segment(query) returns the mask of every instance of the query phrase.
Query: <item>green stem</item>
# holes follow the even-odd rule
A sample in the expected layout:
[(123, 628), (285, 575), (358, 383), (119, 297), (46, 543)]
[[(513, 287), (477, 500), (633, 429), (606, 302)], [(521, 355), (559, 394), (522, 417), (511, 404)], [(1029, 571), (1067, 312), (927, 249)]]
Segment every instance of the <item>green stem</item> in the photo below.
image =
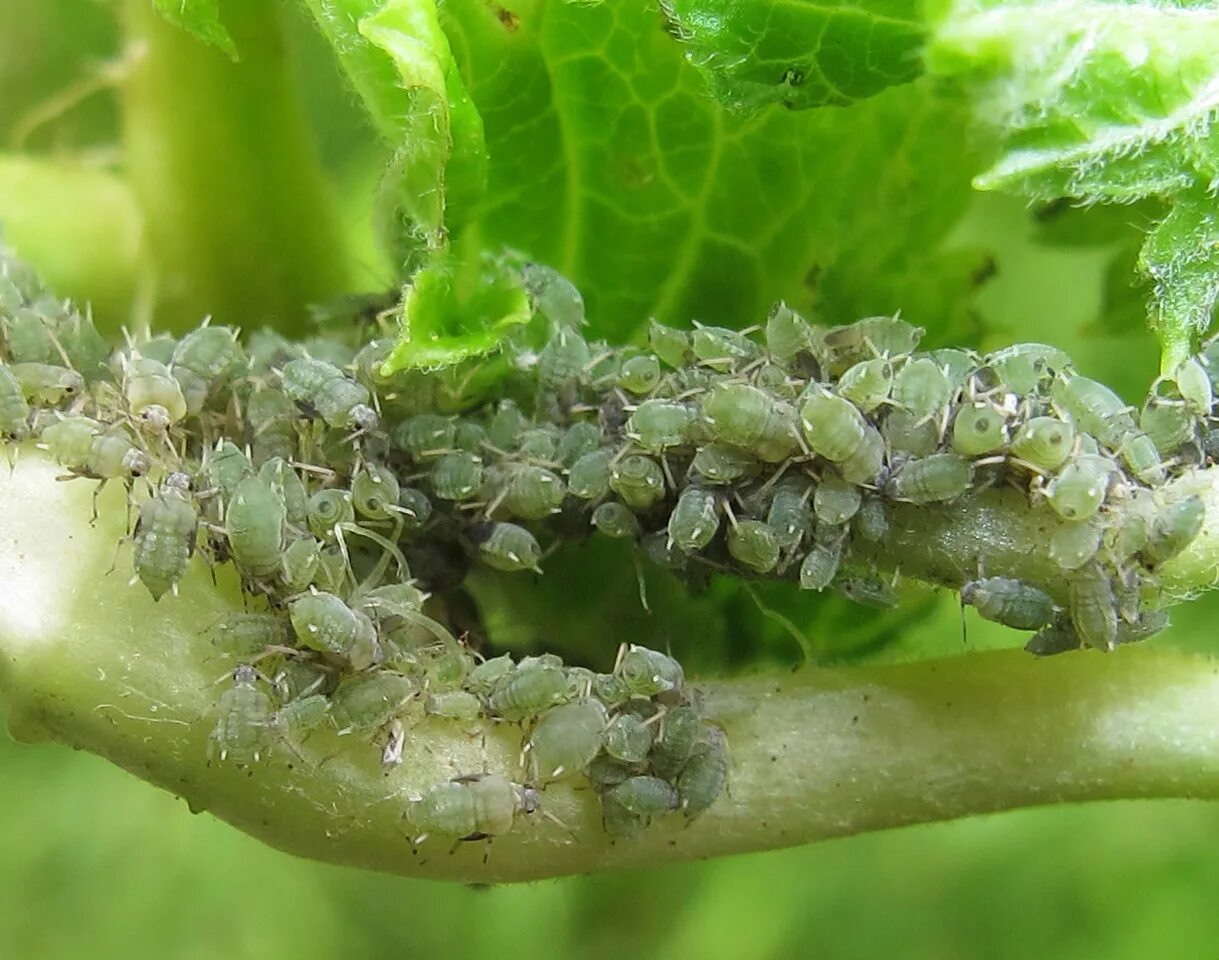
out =
[(1136, 797), (1219, 797), (1219, 667), (1212, 660), (1129, 646), (1107, 656), (1089, 652), (1039, 661), (1018, 652), (989, 653), (913, 665), (824, 670), (699, 684), (729, 737), (732, 761), (729, 793), (689, 826), (676, 814), (627, 841), (603, 833), (593, 792), (558, 783), (543, 793), (545, 816), (524, 817), (489, 849), (434, 838), (415, 851), (406, 836), (405, 798), (459, 774), (491, 770), (519, 779), (520, 730), (505, 724), (468, 728), (429, 719), (411, 727), (402, 764), (386, 775), (370, 742), (325, 731), (309, 739), (300, 757), (282, 746), (252, 771), (206, 760), (217, 683), (231, 667), (201, 640), (200, 629), (240, 601), (231, 568), (217, 569), (216, 583), (198, 560), (183, 582), (181, 595), (156, 602), (110, 567), (127, 518), (124, 492), (114, 484), (101, 494), (99, 523), (89, 526), (91, 484), (55, 482), (58, 469), (27, 447), (12, 474), (0, 477), (0, 515), (5, 517), (0, 567), (0, 683), (14, 735), (23, 740), (51, 739), (96, 752), (280, 849), (304, 856), (384, 871), (470, 882), (514, 881), (787, 846), (862, 831), (1036, 804)]
[(302, 106), (295, 97), (280, 3), (263, 1), (222, 3), (224, 20), (237, 46), (241, 62), (233, 63), (221, 53), (163, 20), (146, 0), (128, 0), (124, 9), (127, 41), (146, 50), (121, 89), (126, 167), (146, 219), (150, 255), (158, 277), (158, 329), (186, 330), (207, 313), (224, 323), (248, 323), (252, 317), (273, 324), (286, 334), (302, 332), (307, 304), (330, 298), (347, 289), (347, 265), (329, 187), (322, 171)]

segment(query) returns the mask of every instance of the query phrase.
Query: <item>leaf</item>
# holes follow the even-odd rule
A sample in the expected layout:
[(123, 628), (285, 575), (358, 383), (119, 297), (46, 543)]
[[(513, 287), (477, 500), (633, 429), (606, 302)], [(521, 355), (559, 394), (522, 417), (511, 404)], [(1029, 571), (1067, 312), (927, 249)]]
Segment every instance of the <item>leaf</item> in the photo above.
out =
[(527, 323), (531, 317), (530, 303), (518, 270), (504, 260), (486, 256), (469, 265), (459, 264), (453, 254), (442, 253), (436, 255), (414, 275), (406, 289), (402, 307), (399, 340), (383, 368), (386, 374), (405, 369), (440, 369), (497, 351), (513, 330)]
[(754, 108), (775, 103), (798, 109), (831, 105), (844, 106), (871, 96), (892, 85), (908, 82), (921, 72), (919, 54), (924, 31), (915, 0), (858, 0), (854, 2), (813, 2), (809, 0), (747, 0), (669, 0), (663, 6), (677, 36), (687, 45), (687, 58), (704, 72), (716, 98), (732, 108)]
[(974, 95), (978, 119), (996, 130), (1001, 150), (998, 161), (974, 181), (980, 189), (1000, 189), (1043, 200), (1066, 196), (1082, 199), (1128, 201), (1219, 182), (1219, 11), (1209, 4), (1193, 8), (1164, 3), (1109, 0), (1023, 0), (1014, 2), (958, 2), (936, 32), (926, 55), (930, 71), (961, 78)]
[(216, 46), (234, 61), (239, 59), (237, 48), (230, 34), (221, 19), (218, 0), (153, 0), (154, 6), (167, 20), (184, 29), (205, 42)]

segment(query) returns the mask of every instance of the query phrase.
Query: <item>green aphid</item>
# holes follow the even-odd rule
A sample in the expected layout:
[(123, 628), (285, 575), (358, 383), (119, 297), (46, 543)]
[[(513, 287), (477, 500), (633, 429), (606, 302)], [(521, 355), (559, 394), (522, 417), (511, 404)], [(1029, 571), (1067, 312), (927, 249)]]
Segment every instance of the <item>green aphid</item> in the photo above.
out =
[(894, 360), (908, 355), (915, 350), (924, 332), (922, 328), (914, 326), (897, 317), (877, 316), (865, 318), (848, 325), (831, 328), (824, 336), (824, 345), (832, 360), (831, 371), (836, 373), (858, 361), (878, 356)]
[[(467, 650), (456, 643), (450, 635), (449, 641), (430, 645), (423, 650), (424, 666), (428, 688), (432, 690), (456, 689), (462, 685), (475, 665), (474, 658)], [(442, 630), (441, 625), (435, 624)]]
[(859, 444), (851, 455), (837, 464), (837, 468), (843, 479), (850, 483), (869, 485), (876, 483), (885, 462), (885, 446), (883, 437), (875, 427), (868, 425)]
[(304, 739), (323, 725), (330, 716), (331, 702), (327, 696), (315, 693), (293, 699), (283, 704), (271, 713), (268, 719), (268, 727), (279, 737), (297, 750)]
[(244, 353), (237, 340), (237, 331), (229, 327), (204, 325), (186, 334), (177, 343), (172, 355), (171, 366), (185, 368), (207, 381), (215, 381), (224, 377), (244, 363)]
[(1002, 410), (994, 405), (983, 401), (976, 401), (959, 406), (953, 424), (951, 442), (952, 450), (962, 456), (971, 457), (983, 456), (1001, 450), (1008, 442), (1007, 418)]
[(691, 349), (695, 360), (700, 364), (720, 372), (729, 372), (739, 365), (743, 365), (756, 359), (761, 353), (760, 348), (745, 336), (737, 331), (726, 328), (696, 324), (690, 338)]
[(781, 400), (788, 401), (796, 399), (800, 391), (802, 381), (796, 379), (782, 367), (772, 363), (765, 363), (758, 367), (752, 377), (752, 385), (773, 397)]
[(885, 492), (892, 498), (918, 504), (951, 501), (970, 488), (973, 477), (973, 464), (956, 453), (937, 453), (926, 457), (907, 461), (899, 467), (886, 483)]
[(1081, 521), (1093, 516), (1105, 501), (1111, 478), (1116, 469), (1113, 463), (1105, 457), (1092, 455), (1082, 455), (1067, 464), (1049, 484), (1046, 495), (1050, 505), (1059, 516), (1070, 521)]
[(615, 453), (610, 448), (602, 448), (581, 455), (571, 466), (568, 473), (568, 490), (573, 496), (588, 500), (598, 500), (609, 493), (610, 463)]
[(471, 539), (477, 542), (479, 558), (491, 568), (505, 572), (516, 572), (528, 570), (540, 572), (541, 547), (530, 531), (516, 524), (504, 522), (497, 522), (470, 529)]
[(484, 477), (484, 470), (481, 458), (475, 454), (464, 451), (455, 451), (442, 455), (435, 463), (429, 475), (433, 493), (437, 499), (458, 502), (468, 500), (477, 496), (482, 488)]
[(661, 453), (670, 448), (686, 445), (690, 440), (692, 427), (696, 418), (696, 412), (687, 404), (661, 399), (651, 399), (643, 402), (633, 411), (626, 425), (626, 435), (644, 450), (653, 453)]
[(308, 510), (308, 495), (304, 484), (299, 475), (289, 463), (280, 458), (271, 458), (264, 462), (258, 472), (259, 477), (265, 481), (284, 504), (286, 518), (289, 523), (302, 526), (307, 522)]
[[(314, 660), (291, 654), (283, 659), (272, 680), (275, 694), (280, 703), (287, 703), (310, 695), (329, 686), (333, 676), (332, 670)], [(282, 618), (280, 622), (287, 628), (286, 618)]]
[(755, 473), (760, 468), (757, 459), (748, 453), (726, 444), (713, 443), (700, 447), (692, 462), (692, 469), (704, 482), (717, 485), (731, 484)]
[(714, 437), (720, 442), (745, 449), (764, 462), (778, 463), (792, 456), (799, 449), (795, 409), (790, 405), (749, 384), (731, 383), (714, 387), (702, 401), (702, 415), (710, 425)]
[(1198, 420), (1183, 401), (1152, 396), (1141, 410), (1138, 428), (1152, 440), (1162, 457), (1167, 457), (1182, 446), (1197, 438)]
[(646, 760), (654, 742), (655, 724), (646, 722), (628, 713), (617, 715), (607, 726), (604, 736), (604, 749), (607, 754), (626, 763), (640, 763)]
[(894, 384), (893, 364), (888, 360), (883, 358), (874, 358), (857, 363), (844, 372), (835, 387), (838, 394), (853, 404), (864, 413), (870, 413), (888, 400)]
[(892, 454), (918, 458), (927, 456), (937, 451), (941, 440), (939, 424), (929, 419), (921, 417), (905, 409), (893, 408), (886, 414), (882, 428), (885, 441)]
[(893, 585), (887, 581), (876, 576), (857, 576), (845, 577), (836, 581), (835, 586), (840, 593), (855, 602), (867, 606), (884, 610), (891, 609), (897, 605), (899, 598)]
[(388, 520), (398, 515), (398, 504), (400, 493), (400, 486), (396, 475), (386, 466), (374, 463), (368, 463), (351, 480), (351, 500), (356, 513), (365, 518), (372, 520)]
[(698, 745), (684, 766), (676, 781), (680, 807), (687, 817), (692, 819), (708, 810), (724, 791), (728, 777), (728, 755), (726, 738), (721, 730), (715, 727), (708, 727), (704, 743)]
[(548, 425), (528, 429), (521, 434), (517, 450), (517, 456), (524, 460), (542, 461), (549, 463), (555, 462), (557, 456), (558, 442), (558, 428)]
[(1093, 558), (1100, 548), (1102, 532), (1098, 525), (1085, 521), (1076, 523), (1068, 523), (1059, 527), (1051, 538), (1049, 546), (1049, 556), (1061, 569), (1069, 571), (1077, 569)]
[(13, 375), (10, 368), (0, 363), (0, 436), (13, 441), (22, 441), (30, 436), (29, 418), (30, 408), (20, 384)]
[(1132, 431), (1122, 438), (1119, 448), (1120, 455), (1132, 473), (1142, 482), (1149, 485), (1158, 485), (1164, 481), (1165, 477), (1164, 465), (1157, 446), (1152, 439), (1145, 434), (1137, 431)]
[(677, 809), (680, 801), (677, 790), (665, 780), (651, 776), (636, 776), (627, 779), (610, 790), (606, 795), (632, 815), (646, 818), (662, 814)]
[(462, 419), (457, 422), (454, 433), (453, 444), (456, 449), (477, 454), (482, 451), (487, 440), (487, 432), (484, 426), (476, 422), (466, 419)]
[(395, 426), (391, 432), (391, 437), (395, 445), (408, 452), (416, 462), (423, 462), (437, 458), (454, 449), (456, 445), (456, 424), (451, 418), (431, 413), (422, 413), (410, 417)]
[(315, 582), (321, 558), (321, 543), (313, 537), (302, 537), (293, 540), (286, 547), (280, 559), (279, 579), (285, 590), (289, 594), (302, 592)]
[(520, 435), (529, 426), (529, 421), (514, 402), (509, 399), (500, 402), (487, 427), (487, 440), (496, 449), (509, 452), (515, 449)]
[(148, 357), (133, 354), (124, 358), (122, 388), (131, 416), (156, 432), (162, 432), (170, 426), (182, 420), (187, 414), (186, 401), (179, 384), (166, 365)]
[(613, 708), (625, 702), (631, 698), (632, 692), (626, 680), (617, 674), (595, 674), (592, 683), (592, 694), (599, 700), (608, 707)]
[(862, 496), (859, 487), (844, 480), (831, 470), (827, 472), (813, 494), (813, 510), (818, 521), (833, 526), (841, 526), (853, 518), (859, 510), (862, 502)]
[(78, 396), (83, 392), (85, 385), (84, 377), (74, 369), (60, 365), (41, 363), (15, 363), (7, 368), (19, 385), (28, 402), (40, 406), (54, 406)]
[(684, 672), (678, 662), (665, 654), (635, 644), (628, 644), (622, 649), (614, 674), (622, 680), (628, 692), (633, 696), (649, 697), (675, 690), (680, 690), (684, 683)]
[(1111, 578), (1097, 563), (1091, 563), (1075, 573), (1069, 584), (1070, 610), (1071, 622), (1085, 646), (1103, 650), (1110, 650), (1115, 646), (1117, 637), (1117, 607)]
[(601, 749), (608, 720), (606, 708), (597, 699), (588, 699), (577, 702), (558, 705), (543, 714), (530, 735), (527, 745), (531, 782), (540, 785), (582, 773)]
[(766, 323), (764, 335), (767, 352), (772, 359), (781, 364), (790, 366), (803, 354), (814, 354), (814, 333), (808, 322), (784, 303), (779, 302), (771, 311)]
[(984, 619), (1019, 630), (1037, 630), (1050, 622), (1056, 612), (1054, 602), (1045, 592), (1030, 584), (1012, 578), (994, 577), (967, 582), (961, 588), (961, 603), (972, 605)]
[(665, 478), (661, 467), (654, 459), (641, 455), (631, 455), (623, 458), (609, 468), (609, 487), (630, 507), (635, 510), (647, 510), (662, 500), (666, 492)]
[(170, 588), (175, 590), (194, 552), (199, 516), (190, 489), (190, 480), (184, 473), (172, 473), (166, 480), (157, 494), (140, 504), (139, 515), (133, 534), (133, 564), (136, 574), (155, 600), (159, 600)]
[(1061, 372), (1069, 371), (1071, 367), (1070, 357), (1062, 351), (1049, 345), (1037, 343), (1018, 343), (991, 354), (985, 358), (985, 365), (993, 371), (998, 381), (1006, 390), (1023, 396), (1035, 393), (1045, 383)]
[(845, 398), (824, 392), (814, 392), (805, 399), (800, 408), (801, 425), (806, 441), (813, 452), (833, 462), (845, 461), (858, 451), (865, 440), (869, 426), (856, 406)]
[(540, 385), (544, 388), (553, 390), (580, 381), (591, 360), (590, 350), (586, 341), (572, 328), (562, 326), (553, 333), (538, 355), (537, 372)]
[(832, 583), (837, 575), (841, 560), (844, 540), (843, 533), (819, 523), (811, 549), (803, 558), (799, 572), (800, 589), (822, 591)]
[(300, 440), (297, 430), (298, 414), (296, 407), (281, 390), (263, 387), (252, 392), (246, 401), (243, 411), (247, 427), (253, 462), (259, 464), (276, 457), (289, 461), (298, 456)]
[(53, 363), (58, 357), (51, 318), (45, 317), (37, 310), (22, 306), (10, 312), (0, 313), (0, 331), (3, 335), (3, 344), (6, 348), (9, 360), (14, 363), (34, 362), (43, 363)]
[(355, 512), (351, 492), (336, 487), (317, 491), (307, 501), (307, 520), (309, 528), (313, 535), (324, 542), (333, 542), (337, 536), (337, 529), (354, 522)]
[(1059, 374), (1054, 380), (1051, 389), (1051, 397), (1059, 411), (1072, 419), (1078, 427), (1108, 446), (1117, 447), (1123, 436), (1137, 429), (1131, 408), (1108, 387), (1094, 380), (1079, 376), (1066, 376)]
[[(420, 612), (429, 595), (415, 584), (408, 581), (387, 584), (361, 592), (359, 598), (359, 606), (376, 622), (385, 623), (396, 617), (412, 616)], [(446, 640), (448, 636), (447, 632), (439, 639)]]
[(678, 574), (685, 574), (689, 567), (689, 555), (672, 542), (666, 531), (657, 531), (643, 535), (638, 543), (643, 556), (655, 565)]
[(513, 661), (509, 653), (483, 661), (472, 669), (466, 680), (466, 687), (473, 693), (481, 697), (489, 696), (497, 683), (514, 669)]
[(345, 592), (348, 587), (351, 577), (350, 565), (342, 550), (335, 544), (322, 549), (319, 556), (317, 568), (312, 585), (321, 591), (331, 593)]
[(519, 466), (512, 471), (502, 503), (509, 514), (526, 520), (540, 520), (558, 511), (566, 495), (566, 486), (560, 477), (549, 469), (535, 466)]
[(331, 715), (340, 735), (370, 733), (382, 727), (399, 714), (403, 706), (419, 692), (412, 680), (400, 674), (381, 670), (376, 672), (345, 679), (339, 684), (331, 698)]
[(878, 543), (884, 540), (889, 531), (889, 524), (886, 507), (883, 500), (878, 497), (865, 497), (856, 516), (853, 526), (854, 532), (869, 542)]
[(360, 430), (375, 429), (379, 417), (370, 405), (371, 395), (366, 387), (345, 375), (338, 367), (323, 360), (301, 357), (290, 361), (284, 365), (281, 376), (281, 383), (284, 393), (307, 411), (315, 414), (331, 427)]
[(669, 518), (667, 529), (669, 539), (684, 552), (697, 552), (706, 547), (717, 534), (720, 523), (720, 498), (713, 490), (690, 485), (682, 493)]
[(608, 501), (599, 505), (592, 513), (591, 522), (599, 532), (616, 539), (636, 539), (641, 531), (637, 517), (628, 507), (616, 501)]
[(332, 336), (322, 335), (316, 335), (304, 338), (299, 344), (299, 349), (302, 355), (327, 363), (339, 369), (346, 369), (354, 366), (355, 349), (352, 343)]
[(982, 362), (980, 356), (973, 350), (953, 348), (944, 348), (929, 352), (929, 356), (940, 366), (954, 391), (964, 387), (971, 374), (977, 371)]
[(662, 325), (654, 319), (649, 321), (648, 330), (649, 347), (660, 360), (670, 367), (680, 369), (692, 363), (694, 359), (689, 332)]
[(250, 657), (260, 654), (272, 646), (286, 646), (288, 639), (287, 622), (281, 615), (270, 613), (248, 613), (242, 612), (225, 615), (210, 625), (205, 634), (208, 640), (220, 651), (233, 657)]
[(1060, 613), (1051, 623), (1040, 630), (1029, 640), (1024, 649), (1035, 656), (1042, 657), (1055, 655), (1081, 648), (1081, 639), (1071, 622), (1069, 616)]
[(401, 487), (398, 496), (398, 509), (396, 513), (401, 518), (405, 532), (417, 531), (427, 524), (433, 512), (431, 501), (423, 491), (412, 487)]
[(524, 286), (530, 297), (535, 310), (548, 320), (555, 331), (577, 331), (585, 322), (585, 308), (581, 294), (572, 282), (551, 267), (538, 263), (527, 263), (521, 269)]
[(600, 427), (592, 421), (580, 421), (571, 425), (562, 435), (555, 452), (555, 459), (565, 468), (569, 470), (584, 456), (598, 450), (601, 446), (602, 434)]
[(1190, 495), (1169, 505), (1158, 513), (1151, 527), (1149, 538), (1142, 551), (1144, 561), (1151, 566), (1160, 564), (1179, 554), (1192, 543), (1202, 529), (1206, 516), (1206, 509), (1203, 500), (1198, 495)]
[(427, 715), (462, 722), (470, 722), (475, 720), (481, 715), (482, 703), (475, 694), (462, 690), (448, 690), (430, 694), (425, 701), (424, 710)]
[(121, 429), (114, 429), (93, 438), (88, 458), (81, 473), (86, 476), (98, 479), (134, 478), (146, 475), (152, 467), (152, 461), (148, 454), (137, 447)]
[(728, 528), (727, 543), (729, 554), (740, 564), (760, 574), (770, 573), (778, 564), (782, 549), (779, 538), (765, 521), (753, 520), (742, 520)]
[(1213, 386), (1207, 369), (1196, 356), (1185, 359), (1173, 372), (1171, 378), (1176, 385), (1181, 397), (1192, 412), (1199, 416), (1209, 416), (1214, 400)]
[(632, 394), (640, 396), (649, 394), (655, 390), (661, 379), (661, 370), (657, 357), (652, 355), (638, 355), (630, 358), (623, 362), (617, 380), (618, 386)]
[(594, 789), (600, 792), (605, 791), (621, 783), (630, 777), (642, 772), (638, 764), (623, 762), (608, 754), (608, 748), (606, 753), (597, 756), (588, 766), (585, 771), (585, 775)]
[(510, 722), (518, 722), (538, 716), (550, 708), (566, 701), (570, 694), (566, 675), (563, 668), (544, 664), (538, 664), (517, 668), (499, 678), (495, 683), (487, 700), (490, 712)]
[(293, 629), (301, 645), (315, 651), (344, 659), (356, 670), (362, 670), (372, 665), (377, 657), (377, 637), (375, 627), (367, 615), (348, 606), (340, 597), (328, 592), (316, 592), (302, 595), (289, 602), (288, 609)]
[(530, 814), (537, 809), (539, 801), (537, 790), (516, 784), (499, 775), (479, 774), (436, 785), (421, 796), (411, 799), (406, 812), (407, 818), (420, 833), (414, 843), (421, 843), (427, 836), (435, 834), (467, 840), (476, 840), (505, 834), (510, 831), (517, 813)]
[(795, 549), (809, 529), (812, 521), (812, 510), (810, 504), (812, 486), (805, 480), (793, 480), (776, 485), (767, 513), (766, 523), (773, 531), (783, 551)]
[(211, 386), (209, 382), (191, 371), (181, 367), (170, 367), (170, 373), (177, 382), (182, 393), (186, 404), (186, 416), (191, 417), (197, 417), (203, 412)]
[(83, 470), (91, 452), (94, 438), (101, 432), (102, 426), (96, 420), (82, 416), (67, 416), (53, 422), (44, 428), (39, 437), (39, 443), (58, 464), (74, 471)]
[(1070, 456), (1076, 437), (1076, 431), (1071, 423), (1054, 417), (1042, 416), (1032, 418), (1021, 425), (1011, 443), (1011, 452), (1013, 456), (1043, 471), (1053, 472), (1063, 465)]
[(666, 777), (675, 776), (690, 757), (702, 734), (704, 726), (698, 711), (692, 706), (676, 706), (667, 710), (660, 722), (659, 732), (652, 750), (652, 763), (657, 773)]
[(1111, 560), (1119, 565), (1143, 549), (1146, 544), (1157, 513), (1157, 506), (1150, 492), (1136, 489), (1131, 491), (1122, 504), (1121, 510), (1117, 511), (1103, 532), (1103, 544)]
[(222, 761), (231, 761), (241, 766), (258, 762), (268, 745), (271, 700), (258, 686), (258, 676), (253, 667), (243, 664), (234, 669), (232, 686), (221, 695), (217, 705), (217, 722), (210, 737), (209, 755), (216, 755)]
[(216, 447), (208, 452), (204, 462), (204, 473), (210, 487), (219, 492), (225, 503), (231, 501), (242, 481), (255, 476), (249, 457), (231, 441), (226, 439), (217, 442)]

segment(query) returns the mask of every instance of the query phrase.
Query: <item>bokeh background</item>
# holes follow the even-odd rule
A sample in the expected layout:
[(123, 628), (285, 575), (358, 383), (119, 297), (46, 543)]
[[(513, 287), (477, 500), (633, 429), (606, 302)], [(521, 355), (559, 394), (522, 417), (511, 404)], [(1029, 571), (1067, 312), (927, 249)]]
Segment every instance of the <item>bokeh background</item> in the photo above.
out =
[[(412, 881), (300, 861), (269, 849), (93, 757), (54, 746), (17, 746), (0, 735), (0, 958), (140, 958), (465, 957), (737, 957), (1072, 958), (1211, 955), (1219, 938), (1219, 804), (1140, 801), (1014, 812), (712, 862), (490, 889)], [(1015, 339), (1046, 339), (1072, 351), (1083, 369), (1136, 399), (1156, 372), (1156, 347), (1139, 322), (1113, 313), (1111, 295), (1129, 275), (1130, 237), (1069, 249), (1070, 229), (1058, 236), (1020, 203), (980, 197), (955, 229), (952, 242), (994, 250), (1001, 267), (973, 299), (990, 346)], [(30, 115), (118, 53), (113, 3), (83, 0), (0, 0), (0, 150), (107, 160), (119, 120), (105, 85), (47, 123), (28, 129)], [(342, 219), (354, 236), (366, 227), (368, 185), (376, 151), (315, 38), (298, 23), (292, 34), (326, 169), (349, 197)], [(868, 622), (859, 635), (871, 658), (891, 660), (1013, 645), (1015, 635), (970, 616), (962, 639), (961, 613), (953, 597), (923, 595), (896, 616), (905, 626)], [(1204, 597), (1177, 612), (1172, 630), (1151, 642), (1213, 654), (1219, 600)], [(95, 302), (117, 310), (131, 290), (86, 274)], [(0, 194), (0, 220), (31, 221), (20, 197)], [(674, 646), (698, 666), (733, 660), (722, 650), (702, 657), (677, 635)], [(1092, 230), (1123, 229), (1142, 214), (1134, 211), (1088, 221)], [(383, 282), (383, 269), (369, 245), (358, 286)], [(781, 629), (767, 627), (766, 642), (777, 661), (793, 655)], [(537, 640), (501, 622), (500, 640), (525, 649)], [(840, 611), (820, 623), (824, 629), (857, 629)], [(752, 609), (721, 596), (722, 610)]]

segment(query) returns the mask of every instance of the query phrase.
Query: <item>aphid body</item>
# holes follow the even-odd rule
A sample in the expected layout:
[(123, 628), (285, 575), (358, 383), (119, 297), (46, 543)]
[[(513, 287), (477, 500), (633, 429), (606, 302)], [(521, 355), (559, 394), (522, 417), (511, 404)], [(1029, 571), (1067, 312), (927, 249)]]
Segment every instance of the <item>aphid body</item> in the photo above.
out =
[(221, 761), (230, 760), (240, 765), (258, 762), (267, 743), (268, 725), (271, 709), (270, 699), (258, 686), (258, 676), (253, 668), (244, 664), (235, 668), (232, 686), (221, 695), (217, 707), (218, 719), (211, 736), (211, 750), (217, 753)]
[(158, 494), (141, 503), (133, 538), (134, 546), (133, 563), (136, 574), (155, 600), (159, 600), (169, 589), (174, 588), (185, 572), (190, 556), (194, 553), (199, 515), (189, 490), (189, 480), (184, 474), (176, 473), (168, 477)]
[(972, 605), (984, 619), (1020, 630), (1036, 630), (1048, 624), (1056, 611), (1053, 601), (1043, 590), (1015, 579), (1000, 577), (995, 577), (968, 582), (961, 587), (961, 602)]
[(559, 705), (543, 714), (530, 736), (528, 747), (532, 782), (545, 783), (582, 772), (601, 749), (608, 720), (606, 709), (596, 698)]

